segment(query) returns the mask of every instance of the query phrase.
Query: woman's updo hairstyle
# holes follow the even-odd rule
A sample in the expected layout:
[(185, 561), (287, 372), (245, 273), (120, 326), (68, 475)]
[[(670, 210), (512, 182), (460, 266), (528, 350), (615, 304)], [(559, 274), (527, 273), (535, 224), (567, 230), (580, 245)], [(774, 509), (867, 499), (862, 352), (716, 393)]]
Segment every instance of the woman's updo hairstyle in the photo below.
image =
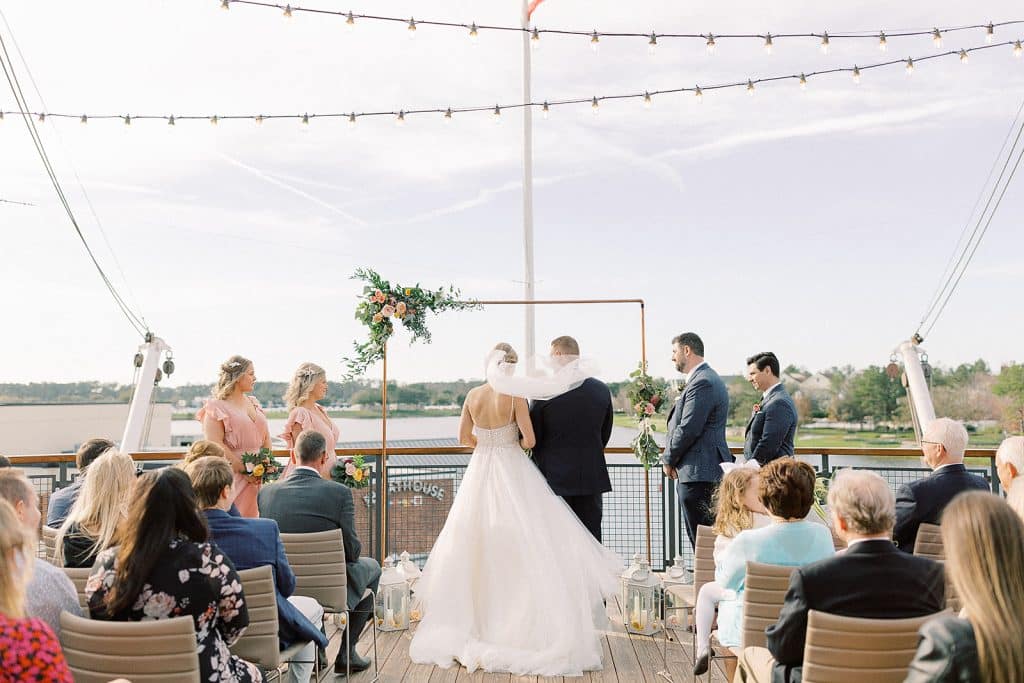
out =
[(518, 361), (518, 355), (512, 346), (507, 343), (503, 342), (497, 344), (494, 348), (494, 350), (499, 350), (504, 352), (505, 354), (502, 362), (509, 364), (516, 364)]
[(239, 355), (234, 355), (221, 365), (217, 384), (214, 391), (214, 398), (224, 400), (234, 391), (236, 385), (252, 364), (250, 360)]

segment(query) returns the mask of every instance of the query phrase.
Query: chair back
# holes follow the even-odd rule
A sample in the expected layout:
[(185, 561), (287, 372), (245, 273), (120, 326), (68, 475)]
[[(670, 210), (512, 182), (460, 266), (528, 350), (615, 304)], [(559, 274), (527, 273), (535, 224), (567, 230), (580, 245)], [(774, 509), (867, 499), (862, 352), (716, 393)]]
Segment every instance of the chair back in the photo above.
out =
[(862, 683), (867, 680), (873, 683), (901, 683), (905, 678), (918, 646), (918, 629), (925, 622), (937, 615), (897, 619), (872, 619), (838, 616), (810, 609), (804, 650), (802, 681), (806, 683)]
[(766, 564), (748, 561), (746, 565), (746, 573), (743, 597), (742, 636), (742, 647), (766, 646), (765, 628), (777, 622), (781, 611), (792, 574), (798, 567)]
[(714, 549), (716, 534), (710, 526), (699, 525), (697, 529), (694, 558), (694, 600), (703, 585), (714, 581), (715, 572)]
[(913, 554), (935, 560), (945, 560), (945, 555), (941, 535), (941, 529), (939, 525), (927, 523), (921, 523), (918, 530), (913, 551)]
[(75, 587), (79, 602), (84, 614), (88, 615), (89, 611), (88, 600), (85, 593), (85, 587), (88, 579), (91, 573), (91, 568), (70, 568), (64, 567), (63, 571), (73, 583)]
[(41, 533), (45, 552), (45, 560), (55, 565), (56, 549), (56, 541), (59, 530), (43, 524)]
[(60, 642), (70, 670), (76, 683), (107, 683), (113, 679), (124, 678), (136, 683), (200, 683), (200, 667), (197, 654), (197, 643), (192, 616), (134, 622), (89, 620), (62, 611)]
[(347, 583), (346, 560), (341, 529), (335, 529), (313, 533), (282, 533), (281, 536), (288, 561), (296, 577), (296, 587), (295, 594), (312, 598), (328, 611), (343, 612), (347, 610)]
[(278, 616), (276, 594), (272, 568), (268, 565), (238, 572), (244, 593), (244, 599), (249, 615), (249, 626), (241, 637), (230, 648), (231, 653), (268, 670), (275, 670), (281, 666), (278, 633)]

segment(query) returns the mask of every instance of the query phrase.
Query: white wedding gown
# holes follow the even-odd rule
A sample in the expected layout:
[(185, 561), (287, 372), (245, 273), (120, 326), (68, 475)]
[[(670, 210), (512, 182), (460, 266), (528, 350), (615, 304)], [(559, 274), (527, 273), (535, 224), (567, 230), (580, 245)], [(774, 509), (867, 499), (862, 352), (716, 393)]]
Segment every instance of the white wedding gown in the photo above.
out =
[(597, 542), (562, 499), (553, 493), (543, 476), (519, 446), (517, 425), (513, 423), (497, 429), (476, 428), (478, 442), (444, 526), (433, 547), (416, 590), (424, 605), (424, 616), (412, 639), (409, 653), (414, 662), (449, 667), (456, 660), (471, 671), (479, 669), (525, 675), (577, 675), (601, 668), (600, 634), (608, 622), (601, 599), (612, 599), (618, 589), (617, 575), (624, 567), (617, 555)]

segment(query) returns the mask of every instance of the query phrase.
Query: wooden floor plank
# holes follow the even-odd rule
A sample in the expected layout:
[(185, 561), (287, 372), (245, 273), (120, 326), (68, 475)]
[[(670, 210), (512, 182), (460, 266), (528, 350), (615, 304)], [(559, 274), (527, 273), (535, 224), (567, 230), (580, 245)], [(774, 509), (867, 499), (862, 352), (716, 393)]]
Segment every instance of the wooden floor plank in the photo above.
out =
[(446, 669), (435, 667), (434, 668), (429, 680), (429, 683), (456, 683), (458, 677), (460, 672), (465, 674), (465, 670), (457, 666), (453, 666)]
[(600, 671), (588, 672), (589, 674), (591, 683), (619, 683), (619, 679), (616, 674), (616, 670), (610, 650), (607, 635), (606, 633), (601, 639), (602, 657), (602, 668)]
[(636, 653), (622, 623), (617, 600), (608, 602), (608, 610), (611, 624), (607, 636), (610, 653), (618, 680), (623, 682), (636, 683), (647, 680)]

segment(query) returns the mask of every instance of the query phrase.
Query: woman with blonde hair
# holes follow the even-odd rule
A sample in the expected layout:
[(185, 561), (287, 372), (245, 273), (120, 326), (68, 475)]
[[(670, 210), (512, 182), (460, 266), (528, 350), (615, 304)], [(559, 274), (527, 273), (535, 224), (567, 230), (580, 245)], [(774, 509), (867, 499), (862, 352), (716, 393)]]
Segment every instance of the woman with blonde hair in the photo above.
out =
[(109, 449), (89, 465), (89, 473), (74, 504), (57, 534), (55, 564), (72, 568), (88, 568), (92, 566), (98, 553), (114, 544), (117, 532), (126, 517), (129, 494), (136, 478), (136, 466), (130, 456), (115, 449)]
[(929, 621), (920, 628), (918, 648), (905, 683), (976, 681), (1008, 682), (1024, 680), (1024, 649), (1019, 644), (1024, 627), (1024, 523), (1006, 502), (991, 493), (972, 491), (958, 495), (946, 508), (942, 515), (941, 533), (946, 556), (945, 568), (963, 605), (966, 619), (946, 613)]
[(0, 499), (0, 681), (37, 681), (59, 683), (72, 683), (73, 679), (65, 661), (60, 645), (51, 628), (39, 618), (26, 618), (25, 605), (25, 590), (29, 582), (36, 540), (24, 527), (14, 509), (6, 500)]
[(182, 460), (179, 466), (183, 467), (203, 457), (218, 457), (226, 459), (227, 455), (224, 449), (220, 444), (205, 439), (201, 439), (194, 442), (189, 448)]
[(205, 439), (223, 447), (234, 472), (233, 502), (243, 517), (259, 517), (257, 497), (261, 484), (260, 478), (247, 475), (240, 457), (245, 453), (256, 453), (262, 448), (271, 448), (268, 421), (258, 401), (247, 393), (253, 390), (256, 378), (252, 361), (237, 354), (221, 364), (219, 378), (211, 399), (196, 413), (196, 419), (202, 423)]
[(996, 452), (995, 463), (1000, 484), (1006, 495), (1007, 502), (1024, 520), (1024, 436), (1014, 436), (1006, 439), (1002, 442)]
[(283, 433), (279, 436), (287, 443), (292, 454), (281, 478), (287, 477), (297, 464), (294, 447), (299, 434), (305, 430), (313, 430), (322, 434), (327, 442), (328, 456), (326, 472), (330, 473), (338, 460), (334, 451), (341, 431), (318, 402), (326, 398), (328, 387), (325, 369), (313, 363), (307, 362), (301, 364), (295, 373), (284, 396), (285, 402), (290, 411)]

